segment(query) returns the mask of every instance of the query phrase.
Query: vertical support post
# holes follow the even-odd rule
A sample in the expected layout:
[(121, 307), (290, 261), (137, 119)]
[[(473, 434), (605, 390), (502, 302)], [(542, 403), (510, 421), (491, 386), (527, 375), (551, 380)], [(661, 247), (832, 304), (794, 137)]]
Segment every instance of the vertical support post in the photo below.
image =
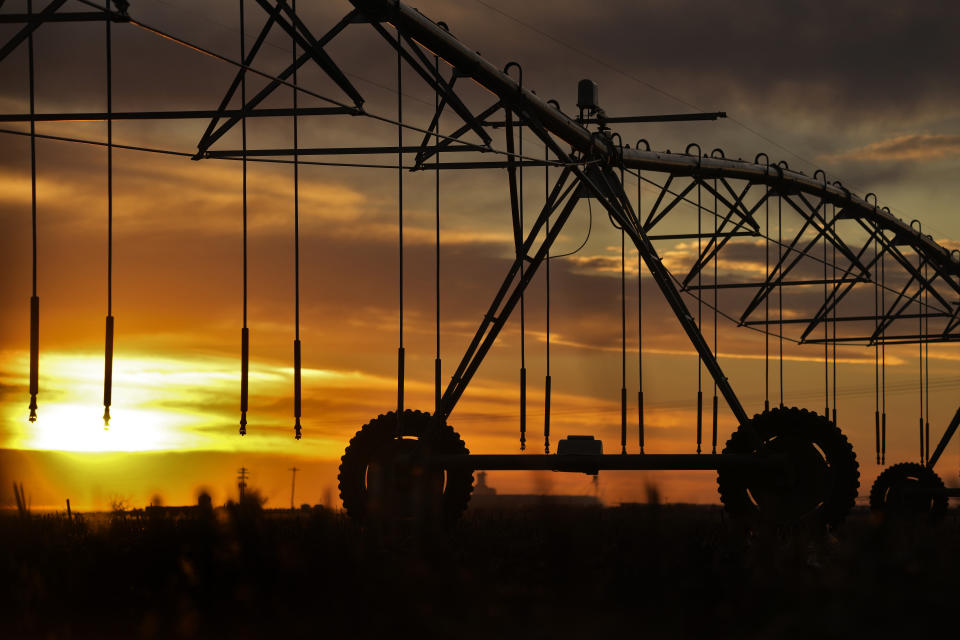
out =
[(295, 466), (290, 468), (292, 473), (291, 486), (291, 491), (290, 506), (291, 510), (295, 510), (295, 482), (296, 474), (299, 469)]

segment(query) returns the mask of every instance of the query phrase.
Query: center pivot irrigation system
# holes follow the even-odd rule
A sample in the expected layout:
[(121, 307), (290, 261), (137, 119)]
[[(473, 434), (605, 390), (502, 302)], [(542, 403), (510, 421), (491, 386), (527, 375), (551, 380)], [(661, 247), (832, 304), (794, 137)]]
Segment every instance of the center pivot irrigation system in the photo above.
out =
[[(951, 495), (933, 470), (960, 422), (959, 408), (931, 453), (929, 414), (929, 343), (960, 340), (960, 258), (923, 233), (919, 221), (906, 223), (879, 206), (873, 193), (860, 198), (819, 170), (810, 177), (760, 153), (753, 161), (726, 158), (720, 148), (706, 154), (693, 143), (682, 153), (654, 151), (644, 139), (627, 145), (611, 124), (717, 119), (722, 113), (611, 117), (599, 106), (597, 85), (580, 80), (576, 115), (525, 87), (519, 63), (497, 68), (450, 33), (448, 27), (395, 0), (351, 0), (354, 8), (319, 37), (303, 22), (293, 0), (239, 0), (240, 30), (239, 58), (221, 55), (137, 20), (125, 1), (71, 3), (85, 10), (61, 11), (67, 0), (50, 0), (42, 10), (0, 14), (0, 22), (23, 25), (0, 50), (0, 62), (21, 43), (29, 48), (31, 113), (0, 115), (0, 122), (28, 122), (31, 129), (3, 132), (30, 136), (33, 176), (34, 288), (31, 300), (31, 417), (37, 415), (39, 303), (36, 288), (36, 138), (41, 137), (106, 146), (111, 173), (114, 147), (178, 154), (200, 161), (227, 159), (240, 162), (243, 171), (244, 317), (242, 333), (241, 434), (246, 430), (249, 335), (246, 319), (247, 164), (251, 161), (291, 163), (294, 173), (295, 233), (299, 234), (299, 167), (303, 164), (392, 167), (398, 172), (400, 323), (397, 406), (363, 426), (345, 450), (340, 469), (340, 493), (347, 513), (362, 520), (377, 514), (410, 515), (428, 510), (449, 523), (468, 506), (475, 470), (549, 470), (595, 474), (600, 470), (717, 470), (720, 497), (731, 514), (786, 523), (809, 520), (835, 527), (851, 510), (859, 488), (859, 468), (853, 449), (836, 425), (837, 344), (860, 344), (874, 351), (876, 462), (886, 463), (886, 345), (916, 344), (920, 358), (920, 462), (889, 466), (871, 492), (872, 507), (939, 517)], [(403, 325), (403, 180), (406, 172), (435, 172), (438, 195), (441, 171), (493, 171), (507, 177), (515, 257), (448, 383), (442, 385), (438, 311), (435, 405), (430, 413), (405, 408)], [(593, 436), (570, 436), (550, 452), (549, 291), (550, 252), (577, 204), (600, 207), (620, 234), (621, 422), (620, 453), (606, 454)], [(542, 454), (472, 455), (447, 421), (510, 317), (520, 308), (520, 443), (527, 447), (527, 400), (524, 292), (541, 271), (545, 272), (548, 332)], [(236, 73), (219, 105), (213, 110), (113, 112), (111, 80), (111, 26), (144, 30), (234, 66)], [(699, 356), (696, 453), (664, 455), (644, 452), (642, 281), (653, 281)], [(34, 31), (47, 22), (100, 22), (106, 24), (107, 110), (101, 113), (37, 114), (34, 97)], [(364, 97), (326, 49), (331, 42), (359, 28), (372, 29), (385, 45), (376, 60), (396, 60), (397, 115), (369, 112)], [(719, 318), (764, 335), (765, 409), (750, 418), (716, 358)], [(822, 347), (825, 403), (822, 414), (783, 404), (783, 341)], [(177, 152), (113, 144), (112, 121), (208, 119), (195, 152)], [(365, 118), (396, 127), (396, 145), (300, 148), (297, 127), (306, 118), (348, 127), (352, 118)], [(626, 242), (638, 250), (637, 300), (638, 390), (636, 397), (639, 453), (628, 453)], [(292, 120), (293, 148), (252, 149), (247, 146), (247, 119), (266, 117)], [(103, 119), (109, 132), (106, 143), (36, 134), (35, 122)], [(416, 124), (403, 120), (403, 72), (424, 82), (436, 96), (430, 121)], [(279, 73), (265, 73), (256, 62), (270, 31), (281, 30), (291, 39), (291, 63)], [(294, 409), (296, 437), (300, 437), (299, 239), (296, 235), (296, 334), (294, 342)], [(543, 171), (545, 190), (542, 206), (531, 221), (524, 213), (524, 173)], [(333, 99), (298, 84), (298, 69), (315, 64), (343, 96)], [(718, 396), (723, 398), (739, 426), (717, 454)], [(104, 406), (109, 421), (114, 320), (108, 301)], [(665, 265), (662, 247), (681, 240), (697, 250), (687, 265)], [(703, 370), (713, 385), (709, 454), (704, 448)], [(368, 155), (394, 156), (397, 165), (371, 165), (337, 158)], [(770, 407), (771, 361), (780, 367), (780, 401)], [(260, 104), (284, 90), (292, 94), (292, 107), (266, 108)], [(241, 128), (241, 149), (219, 149), (225, 133)], [(249, 48), (243, 32), (254, 13), (261, 27)], [(752, 261), (753, 271), (722, 268), (726, 261)], [(266, 83), (253, 97), (247, 95), (248, 75)], [(524, 153), (524, 136), (537, 140), (537, 157)], [(441, 133), (441, 121), (455, 116), (459, 127)], [(808, 312), (784, 314), (784, 299)], [(304, 95), (325, 106), (300, 107)], [(405, 144), (404, 133), (417, 135), (419, 144)]]

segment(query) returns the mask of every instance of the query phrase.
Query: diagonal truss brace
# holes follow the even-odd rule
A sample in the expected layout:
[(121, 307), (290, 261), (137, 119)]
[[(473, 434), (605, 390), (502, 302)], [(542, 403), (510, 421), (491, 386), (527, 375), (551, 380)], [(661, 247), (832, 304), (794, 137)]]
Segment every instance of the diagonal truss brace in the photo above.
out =
[[(198, 145), (198, 151), (194, 159), (205, 158), (210, 147), (240, 122), (244, 114), (252, 111), (293, 75), (295, 71), (311, 60), (323, 60), (333, 66), (339, 74), (344, 75), (323, 51), (323, 47), (355, 21), (358, 12), (354, 10), (349, 13), (319, 39), (315, 39), (297, 18), (296, 22), (306, 35), (302, 35), (279, 14), (279, 7), (286, 6), (283, 0), (279, 0), (276, 10), (265, 1), (258, 0), (262, 6), (266, 5), (268, 18), (243, 62), (244, 67), (238, 70), (217, 109), (217, 115), (212, 118)], [(291, 64), (287, 67), (242, 106), (239, 114), (228, 114), (227, 106), (237, 93), (246, 70), (252, 63), (263, 44), (274, 23), (293, 30), (292, 36), (305, 51)], [(363, 98), (354, 90), (356, 107), (328, 107), (325, 114), (343, 114), (356, 115), (362, 112)], [(221, 125), (220, 121), (223, 118), (227, 119)], [(323, 70), (329, 72), (322, 64)]]

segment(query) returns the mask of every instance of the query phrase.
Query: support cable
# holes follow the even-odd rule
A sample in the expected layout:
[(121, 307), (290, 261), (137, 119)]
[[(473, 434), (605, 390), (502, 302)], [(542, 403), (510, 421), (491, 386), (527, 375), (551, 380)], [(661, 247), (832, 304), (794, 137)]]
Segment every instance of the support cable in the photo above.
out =
[[(30, 353), (29, 384), (30, 401), (29, 406), (29, 422), (35, 422), (37, 418), (37, 398), (39, 391), (39, 302), (37, 280), (37, 175), (35, 122), (33, 118), (35, 111), (35, 69), (33, 31), (28, 36), (29, 105), (31, 118), (30, 127), (31, 196), (32, 271), (32, 292), (30, 300)], [(27, 0), (27, 13), (32, 15), (32, 0)]]
[[(545, 259), (545, 282), (546, 298), (545, 302), (546, 342), (545, 348), (546, 360), (545, 390), (544, 401), (544, 454), (550, 454), (550, 426), (551, 404), (551, 388), (552, 382), (550, 364), (550, 337), (551, 333), (550, 322), (551, 305), (550, 294), (551, 290), (550, 281), (550, 255), (548, 247)], [(549, 202), (549, 163), (545, 167), (545, 202)], [(550, 218), (549, 213), (545, 221), (545, 237), (549, 238), (550, 232)], [(545, 160), (549, 161), (549, 146), (545, 144)]]
[[(298, 164), (303, 165), (334, 167), (387, 169), (394, 170), (399, 167), (393, 164), (353, 163), (312, 161), (300, 160)], [(112, 148), (165, 155), (177, 156), (192, 159), (196, 153), (182, 152), (173, 150), (115, 143)], [(81, 144), (107, 148), (107, 143), (102, 141), (36, 133), (35, 138), (40, 139)], [(292, 160), (252, 157), (247, 161), (272, 164), (293, 164)], [(4, 134), (30, 137), (30, 133), (26, 132), (0, 128), (0, 134)], [(241, 154), (235, 157), (217, 157), (209, 158), (210, 160), (238, 162), (242, 161)], [(403, 169), (414, 169), (414, 166), (404, 166)]]
[[(247, 140), (246, 113), (241, 115), (241, 141), (243, 153), (242, 163), (242, 319), (241, 342), (241, 381), (240, 408), (241, 412), (239, 433), (243, 437), (246, 433), (248, 402), (249, 362), (249, 329), (247, 325), (248, 315), (248, 283), (247, 238), (248, 234), (247, 221), (247, 160), (246, 156)], [(240, 18), (240, 50), (241, 60), (245, 59), (245, 29), (244, 0), (239, 0)], [(241, 75), (241, 104), (246, 105), (246, 70)]]
[(402, 46), (399, 28), (396, 41), (397, 65), (397, 99), (398, 183), (398, 266), (399, 320), (398, 370), (397, 393), (397, 434), (401, 433), (402, 421), (404, 410), (405, 355), (404, 342), (404, 258), (403, 219), (403, 176), (402, 161), (403, 153), (402, 68)]
[[(295, 317), (294, 364), (294, 395), (295, 439), (300, 440), (302, 436), (301, 415), (302, 394), (301, 385), (302, 379), (301, 366), (300, 311), (300, 247), (299, 224), (299, 156), (296, 152), (299, 146), (298, 117), (296, 113), (298, 105), (298, 93), (294, 88), (292, 95), (294, 113), (293, 118), (293, 146), (295, 152), (293, 166), (294, 188), (294, 245)], [(291, 37), (292, 47), (292, 57), (295, 64), (297, 58), (297, 44), (296, 39)], [(297, 69), (294, 65), (293, 83), (297, 85)], [(293, 13), (296, 14), (296, 0), (293, 0), (291, 6)]]
[(113, 132), (112, 107), (112, 45), (110, 11), (110, 0), (105, 0), (104, 10), (109, 15), (106, 21), (106, 56), (107, 130), (107, 273), (107, 315), (105, 321), (105, 356), (103, 401), (104, 411), (103, 417), (105, 429), (109, 427), (112, 398), (113, 359), (114, 349), (114, 318), (112, 314), (112, 277), (113, 255)]

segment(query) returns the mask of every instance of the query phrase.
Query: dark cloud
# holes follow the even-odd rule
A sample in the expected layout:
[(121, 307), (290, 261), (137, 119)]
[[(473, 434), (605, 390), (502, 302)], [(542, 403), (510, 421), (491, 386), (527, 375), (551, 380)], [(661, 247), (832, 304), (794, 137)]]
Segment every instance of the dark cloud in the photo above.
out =
[[(751, 0), (734, 4), (698, 2), (694, 0), (637, 2), (626, 0), (605, 3), (586, 18), (575, 2), (530, 2), (519, 5), (492, 0), (488, 3), (595, 58), (590, 63), (610, 88), (602, 94), (612, 100), (623, 94), (635, 94), (639, 84), (625, 76), (633, 76), (701, 106), (764, 105), (825, 117), (840, 108), (873, 117), (880, 112), (910, 113), (927, 108), (942, 109), (943, 101), (958, 93), (952, 66), (960, 51), (952, 29), (960, 17), (960, 8), (952, 2), (909, 3), (905, 2), (876, 3), (858, 0), (836, 2), (782, 3)], [(485, 16), (525, 36), (510, 41), (514, 57), (548, 67), (550, 57), (560, 62), (572, 52), (543, 36), (526, 29), (488, 9)], [(477, 33), (482, 27), (475, 21), (470, 25), (456, 25)]]

